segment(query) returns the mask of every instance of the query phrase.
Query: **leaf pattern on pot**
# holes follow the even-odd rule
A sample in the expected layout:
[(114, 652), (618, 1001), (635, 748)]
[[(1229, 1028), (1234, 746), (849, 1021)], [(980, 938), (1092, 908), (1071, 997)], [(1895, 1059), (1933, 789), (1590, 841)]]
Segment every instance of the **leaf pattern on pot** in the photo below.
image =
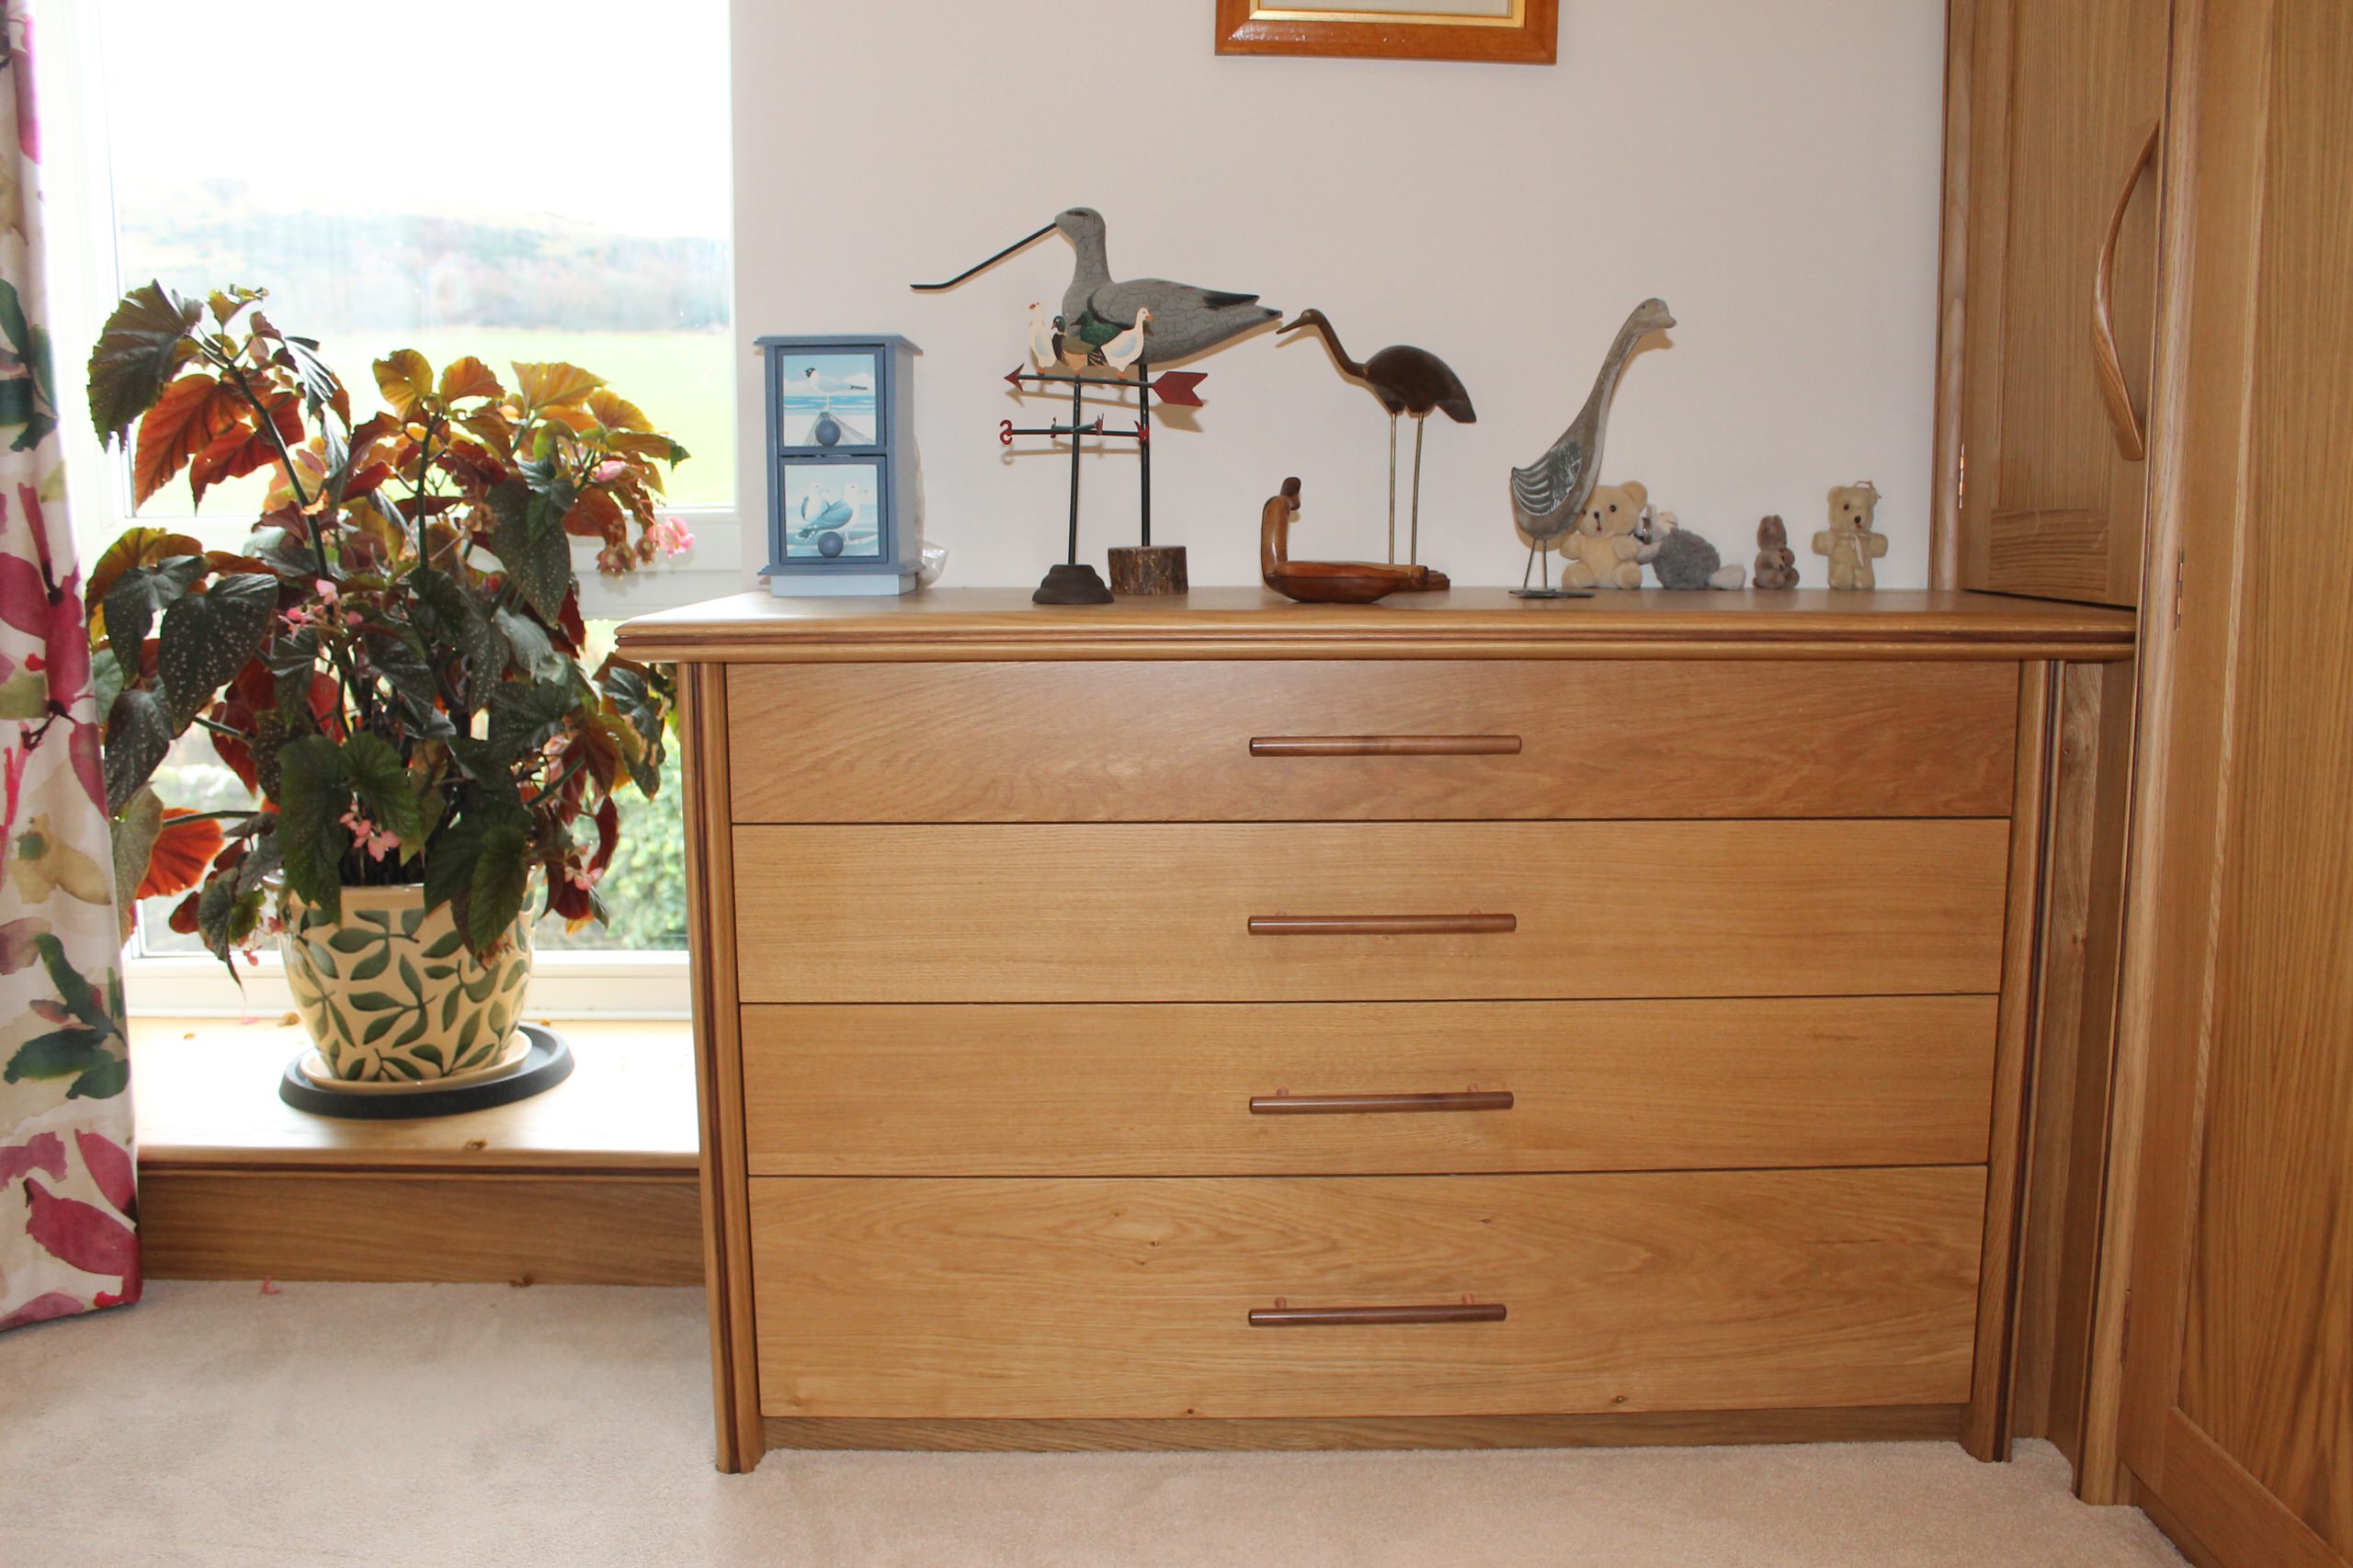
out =
[(341, 920), (330, 921), (314, 906), (292, 900), (281, 948), (298, 1011), (322, 1057), (338, 1078), (426, 1083), (494, 1062), (519, 1020), (532, 964), (529, 912), (518, 916), (492, 960), (483, 964), (469, 951), (448, 905), (426, 911), (419, 887), (392, 890), (344, 889)]

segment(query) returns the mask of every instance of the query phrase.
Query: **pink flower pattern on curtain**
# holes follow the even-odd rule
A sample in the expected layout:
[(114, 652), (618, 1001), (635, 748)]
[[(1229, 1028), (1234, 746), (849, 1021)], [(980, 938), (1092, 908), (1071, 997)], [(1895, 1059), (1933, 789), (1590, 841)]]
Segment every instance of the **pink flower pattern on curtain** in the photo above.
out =
[(135, 1301), (141, 1292), (131, 1110), (120, 985), (121, 946), (101, 748), (101, 695), (111, 672), (94, 663), (65, 496), (51, 347), (44, 325), (33, 28), (26, 0), (0, 3), (0, 778), (6, 835), (0, 863), (0, 1330)]

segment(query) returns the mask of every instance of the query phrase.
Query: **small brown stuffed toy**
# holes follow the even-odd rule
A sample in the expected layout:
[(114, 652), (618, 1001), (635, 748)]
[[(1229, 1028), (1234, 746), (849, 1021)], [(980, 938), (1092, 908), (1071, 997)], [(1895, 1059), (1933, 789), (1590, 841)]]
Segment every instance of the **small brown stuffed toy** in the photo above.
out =
[(1762, 518), (1757, 529), (1758, 552), (1756, 560), (1753, 579), (1755, 586), (1760, 589), (1785, 589), (1797, 587), (1800, 578), (1796, 557), (1789, 545), (1784, 521), (1778, 514)]

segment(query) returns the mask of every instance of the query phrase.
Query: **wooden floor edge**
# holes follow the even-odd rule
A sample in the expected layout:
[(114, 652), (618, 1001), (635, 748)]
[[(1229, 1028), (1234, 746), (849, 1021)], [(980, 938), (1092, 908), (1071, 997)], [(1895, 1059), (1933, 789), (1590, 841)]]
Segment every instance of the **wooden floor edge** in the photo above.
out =
[(983, 1419), (955, 1420), (767, 1417), (764, 1424), (767, 1449), (934, 1451), (1219, 1451), (1305, 1449), (1471, 1449), (1932, 1440), (1959, 1440), (1962, 1406), (1940, 1404), (1725, 1412), (1675, 1412), (1610, 1415), (1421, 1417), (1051, 1420)]

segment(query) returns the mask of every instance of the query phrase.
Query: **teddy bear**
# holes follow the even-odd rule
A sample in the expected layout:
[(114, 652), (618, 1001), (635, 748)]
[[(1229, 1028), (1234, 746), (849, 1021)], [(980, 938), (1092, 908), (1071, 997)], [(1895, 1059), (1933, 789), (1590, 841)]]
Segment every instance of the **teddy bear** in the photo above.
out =
[(1830, 586), (1835, 589), (1870, 589), (1876, 586), (1872, 561), (1887, 554), (1888, 540), (1872, 531), (1878, 493), (1873, 483), (1863, 482), (1853, 485), (1836, 487), (1828, 492), (1830, 527), (1813, 537), (1813, 551), (1828, 558)]
[(1661, 587), (1672, 590), (1697, 591), (1714, 588), (1733, 592), (1745, 585), (1746, 571), (1739, 564), (1724, 565), (1715, 546), (1701, 536), (1681, 527), (1676, 513), (1646, 508), (1639, 536), (1645, 545), (1641, 557), (1651, 564)]
[(1642, 587), (1645, 547), (1638, 535), (1648, 494), (1643, 485), (1631, 481), (1623, 485), (1597, 485), (1574, 529), (1562, 539), (1562, 585), (1571, 588), (1636, 589)]
[(1759, 589), (1785, 589), (1797, 587), (1800, 576), (1795, 555), (1789, 546), (1785, 523), (1779, 515), (1765, 517), (1759, 523), (1757, 532), (1758, 551), (1753, 574), (1754, 585)]

